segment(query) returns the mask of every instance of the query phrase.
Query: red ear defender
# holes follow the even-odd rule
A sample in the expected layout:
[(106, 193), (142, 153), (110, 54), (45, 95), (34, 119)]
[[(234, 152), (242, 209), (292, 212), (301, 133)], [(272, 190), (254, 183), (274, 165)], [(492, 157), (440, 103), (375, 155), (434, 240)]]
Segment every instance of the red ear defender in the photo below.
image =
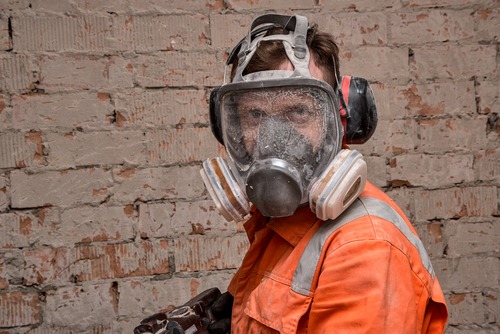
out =
[(362, 144), (369, 140), (376, 128), (377, 122), (377, 110), (373, 93), (367, 80), (363, 78), (347, 76), (342, 76), (339, 88), (340, 92), (339, 97), (341, 101), (341, 108), (340, 113), (344, 130), (343, 144)]

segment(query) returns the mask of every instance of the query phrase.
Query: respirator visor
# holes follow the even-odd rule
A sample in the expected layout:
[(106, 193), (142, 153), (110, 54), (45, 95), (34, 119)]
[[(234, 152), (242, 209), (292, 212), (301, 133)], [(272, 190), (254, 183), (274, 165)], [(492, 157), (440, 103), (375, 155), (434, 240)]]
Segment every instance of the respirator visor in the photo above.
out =
[(221, 87), (219, 98), (222, 130), (226, 149), (242, 180), (244, 186), (247, 181), (247, 176), (256, 168), (264, 168), (287, 173), (289, 177), (297, 180), (300, 202), (307, 201), (307, 189), (311, 181), (313, 181), (340, 149), (341, 145), (342, 131), (336, 97), (329, 85), (320, 80), (301, 78), (232, 83)]

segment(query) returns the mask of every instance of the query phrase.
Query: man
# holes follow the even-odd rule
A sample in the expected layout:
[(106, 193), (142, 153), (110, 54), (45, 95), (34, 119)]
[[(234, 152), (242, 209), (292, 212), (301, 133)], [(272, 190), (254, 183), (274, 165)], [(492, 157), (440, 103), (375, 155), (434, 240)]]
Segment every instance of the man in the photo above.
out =
[[(211, 117), (214, 134), (225, 147), (230, 163), (226, 168), (223, 159), (207, 161), (202, 172), (208, 189), (221, 211), (230, 219), (242, 219), (248, 209), (246, 197), (252, 203), (251, 216), (244, 225), (251, 244), (240, 268), (228, 288), (234, 299), (232, 311), (232, 333), (443, 333), (447, 318), (447, 310), (442, 292), (427, 255), (411, 224), (397, 205), (382, 192), (364, 180), (364, 172), (356, 154), (344, 149), (353, 131), (348, 130), (349, 118), (343, 128), (341, 117), (344, 96), (336, 93), (339, 88), (338, 48), (331, 35), (319, 31), (316, 25), (309, 26), (305, 18), (298, 16), (263, 15), (254, 21), (248, 35), (230, 54), (232, 83), (219, 87), (212, 96)], [(374, 130), (373, 118), (365, 131), (365, 141)], [(330, 188), (331, 195), (318, 191), (321, 186)], [(361, 111), (350, 110), (351, 114)]]
[(348, 149), (347, 143), (362, 143), (372, 135), (376, 122), (375, 106), (367, 83), (358, 77), (339, 81), (338, 48), (331, 35), (319, 31), (316, 25), (309, 25), (305, 17), (267, 14), (255, 19), (247, 36), (235, 48), (229, 57), (232, 81), (214, 90), (211, 97), (210, 116), (214, 135), (226, 149), (228, 161), (218, 158), (206, 161), (201, 174), (216, 205), (228, 220), (241, 220), (250, 215), (244, 226), (251, 246), (224, 296), (227, 305), (232, 303), (231, 333), (443, 333), (447, 318), (447, 310), (442, 292), (427, 255), (413, 228), (399, 207), (381, 191), (366, 181), (366, 165), (358, 152)]

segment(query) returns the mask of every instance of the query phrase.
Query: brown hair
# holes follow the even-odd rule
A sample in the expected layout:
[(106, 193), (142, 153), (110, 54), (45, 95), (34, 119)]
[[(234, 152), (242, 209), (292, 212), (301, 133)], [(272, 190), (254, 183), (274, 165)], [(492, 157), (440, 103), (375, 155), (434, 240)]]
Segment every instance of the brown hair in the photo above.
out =
[[(340, 76), (339, 69), (339, 49), (332, 35), (325, 32), (319, 31), (317, 24), (313, 24), (308, 28), (307, 39), (307, 44), (316, 64), (323, 72), (325, 81), (335, 89), (337, 85), (337, 80)], [(277, 69), (288, 60), (282, 41), (262, 41), (244, 71), (243, 75), (261, 71)], [(268, 30), (266, 35), (286, 34), (289, 32), (281, 27), (273, 27)], [(231, 79), (235, 76), (238, 60), (236, 56), (232, 64)]]

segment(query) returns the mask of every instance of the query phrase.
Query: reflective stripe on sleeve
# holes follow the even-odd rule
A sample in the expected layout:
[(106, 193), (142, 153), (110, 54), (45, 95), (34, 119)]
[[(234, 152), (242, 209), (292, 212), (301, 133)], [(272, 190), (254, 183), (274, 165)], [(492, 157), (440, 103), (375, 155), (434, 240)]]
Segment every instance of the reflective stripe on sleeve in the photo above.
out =
[(348, 223), (356, 219), (367, 215), (379, 217), (392, 223), (418, 251), (422, 262), (424, 266), (434, 279), (434, 272), (430, 260), (422, 242), (410, 229), (402, 217), (388, 204), (375, 198), (369, 197), (364, 198), (358, 198), (347, 210), (334, 220), (326, 221), (313, 236), (306, 247), (300, 259), (294, 274), (291, 287), (293, 291), (303, 295), (309, 295), (316, 270), (319, 264), (319, 259), (324, 245), (329, 236), (337, 230)]

